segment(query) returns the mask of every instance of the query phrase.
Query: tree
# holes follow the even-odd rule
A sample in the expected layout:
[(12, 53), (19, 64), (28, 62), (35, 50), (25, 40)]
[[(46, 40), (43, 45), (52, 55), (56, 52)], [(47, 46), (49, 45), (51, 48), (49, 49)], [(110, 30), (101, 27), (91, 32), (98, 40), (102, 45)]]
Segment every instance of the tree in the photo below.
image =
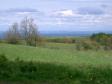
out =
[(19, 28), (18, 23), (13, 23), (9, 29), (6, 33), (6, 40), (8, 43), (15, 44), (19, 43), (20, 39), (20, 35), (19, 30), (18, 26)]
[(98, 43), (102, 46), (103, 46), (104, 50), (111, 50), (112, 48), (112, 34), (100, 33), (96, 34), (94, 34), (90, 37), (92, 41), (96, 41)]
[(39, 34), (37, 30), (37, 25), (35, 24), (33, 19), (31, 18), (27, 18), (27, 17), (21, 21), (21, 31), (23, 39), (26, 41), (27, 45), (36, 46), (37, 46), (37, 43), (39, 39)]

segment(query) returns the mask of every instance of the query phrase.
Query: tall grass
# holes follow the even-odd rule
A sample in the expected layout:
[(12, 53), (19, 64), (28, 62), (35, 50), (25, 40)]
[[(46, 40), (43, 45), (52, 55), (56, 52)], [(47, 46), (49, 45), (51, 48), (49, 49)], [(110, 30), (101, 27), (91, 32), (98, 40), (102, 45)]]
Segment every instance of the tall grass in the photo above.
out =
[(10, 61), (3, 55), (1, 55), (0, 58), (0, 81), (17, 82), (19, 82), (17, 81), (25, 83), (30, 82), (40, 84), (111, 84), (112, 82), (112, 68), (108, 66), (94, 66), (96, 67), (90, 66), (85, 66), (87, 65), (73, 67), (69, 67), (55, 64), (51, 63), (35, 62), (27, 62), (19, 60), (19, 59), (15, 61)]

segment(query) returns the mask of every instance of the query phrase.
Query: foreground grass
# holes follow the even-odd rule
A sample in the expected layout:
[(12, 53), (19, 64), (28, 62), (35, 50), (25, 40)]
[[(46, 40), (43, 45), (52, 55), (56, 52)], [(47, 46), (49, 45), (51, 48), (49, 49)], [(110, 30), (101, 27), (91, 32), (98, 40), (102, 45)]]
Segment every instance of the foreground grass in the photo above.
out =
[(9, 82), (17, 83), (18, 80), (20, 84), (23, 83), (28, 84), (28, 82), (35, 84), (111, 84), (112, 82), (112, 68), (111, 68), (108, 66), (97, 66), (97, 67), (82, 65), (84, 66), (78, 66), (74, 68), (69, 67), (60, 65), (58, 65), (50, 63), (34, 62), (25, 62), (20, 60), (12, 61), (8, 61), (6, 58), (2, 57), (0, 59), (0, 81), (8, 81), (7, 84), (11, 83)]
[[(73, 47), (73, 44), (49, 44), (49, 46), (52, 45), (51, 47), (41, 46), (43, 47), (33, 47), (18, 45), (0, 44), (0, 54), (2, 54), (4, 53), (9, 60), (0, 64), (0, 81), (6, 81), (10, 82), (11, 81), (15, 82), (20, 81), (19, 84), (27, 84), (31, 82), (31, 84), (33, 83), (34, 84), (111, 84), (112, 82), (112, 52), (110, 51), (101, 51), (103, 50), (95, 51), (90, 51), (92, 50), (86, 51), (77, 51), (73, 49), (70, 48)], [(67, 47), (67, 49), (65, 48), (63, 49), (62, 47)], [(57, 46), (59, 48), (53, 48)], [(19, 61), (19, 60), (23, 60), (24, 61)], [(16, 58), (16, 62), (15, 60)], [(4, 64), (5, 62), (5, 66)]]

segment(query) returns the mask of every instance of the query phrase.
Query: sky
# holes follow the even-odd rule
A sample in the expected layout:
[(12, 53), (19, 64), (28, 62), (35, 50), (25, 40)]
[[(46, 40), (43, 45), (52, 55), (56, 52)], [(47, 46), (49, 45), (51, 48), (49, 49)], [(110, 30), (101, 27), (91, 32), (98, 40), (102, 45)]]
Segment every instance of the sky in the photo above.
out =
[(15, 22), (19, 22), (18, 23), (26, 16), (30, 18), (31, 17), (35, 19), (35, 22), (38, 26), (39, 31), (112, 31), (112, 0), (0, 0), (0, 31), (2, 31), (7, 30), (10, 26), (12, 24)]

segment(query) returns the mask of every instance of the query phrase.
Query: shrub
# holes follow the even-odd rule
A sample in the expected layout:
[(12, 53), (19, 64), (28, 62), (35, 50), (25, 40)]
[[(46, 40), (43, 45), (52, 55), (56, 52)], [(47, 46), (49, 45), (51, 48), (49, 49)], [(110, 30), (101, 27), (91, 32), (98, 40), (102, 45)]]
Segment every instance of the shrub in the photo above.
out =
[(80, 41), (76, 43), (76, 49), (79, 50), (88, 50), (93, 49), (93, 47), (92, 43), (84, 41)]
[(5, 56), (5, 54), (0, 54), (0, 63), (3, 63), (8, 61), (8, 60)]
[(106, 46), (111, 44), (112, 40), (112, 35), (111, 34), (99, 33), (98, 34), (94, 34), (90, 37), (91, 39), (92, 40), (97, 42), (102, 45), (106, 45)]

